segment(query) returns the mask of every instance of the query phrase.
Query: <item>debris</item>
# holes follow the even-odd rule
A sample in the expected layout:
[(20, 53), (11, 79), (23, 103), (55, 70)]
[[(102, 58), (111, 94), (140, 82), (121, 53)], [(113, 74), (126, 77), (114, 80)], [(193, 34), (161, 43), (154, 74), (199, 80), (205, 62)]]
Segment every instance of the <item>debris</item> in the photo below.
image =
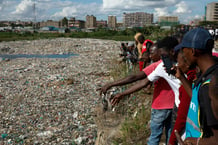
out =
[(2, 144), (89, 144), (94, 145), (97, 134), (97, 128), (92, 115), (96, 104), (100, 104), (99, 96), (99, 92), (96, 92), (97, 87), (108, 82), (109, 74), (110, 62), (119, 55), (119, 42), (108, 40), (86, 39), (58, 38), (56, 39), (48, 39), (28, 41), (22, 41), (0, 42), (0, 49), (6, 46), (11, 49), (1, 51), (1, 55), (9, 53), (12, 54), (36, 54), (40, 55), (55, 54), (66, 54), (73, 53), (79, 55), (66, 58), (18, 58), (7, 61), (0, 61), (0, 70), (1, 74), (0, 79), (0, 99), (1, 103), (0, 108), (0, 130), (1, 132)]

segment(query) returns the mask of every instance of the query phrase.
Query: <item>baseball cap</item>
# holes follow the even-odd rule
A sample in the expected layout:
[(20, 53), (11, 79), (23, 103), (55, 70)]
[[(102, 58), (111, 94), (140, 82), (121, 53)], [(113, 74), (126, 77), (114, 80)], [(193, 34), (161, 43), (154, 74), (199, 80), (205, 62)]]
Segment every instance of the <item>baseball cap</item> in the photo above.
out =
[(133, 42), (129, 42), (128, 45), (128, 47), (134, 46), (134, 43)]
[(174, 48), (174, 51), (177, 51), (184, 47), (197, 49), (202, 50), (203, 50), (207, 49), (206, 44), (207, 46), (207, 41), (211, 39), (212, 41), (212, 37), (208, 31), (203, 28), (196, 28), (194, 29), (193, 29), (186, 33), (183, 38), (181, 43)]
[(181, 43), (179, 44), (175, 47), (174, 48), (174, 52), (178, 53), (181, 48), (183, 47)]

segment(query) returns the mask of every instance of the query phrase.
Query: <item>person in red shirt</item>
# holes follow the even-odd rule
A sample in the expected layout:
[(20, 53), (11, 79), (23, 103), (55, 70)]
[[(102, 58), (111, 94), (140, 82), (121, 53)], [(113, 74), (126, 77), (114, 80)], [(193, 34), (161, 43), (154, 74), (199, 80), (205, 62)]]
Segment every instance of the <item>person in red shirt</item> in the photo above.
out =
[[(146, 39), (143, 44), (142, 47), (142, 56), (144, 53), (144, 56), (149, 56), (149, 52), (151, 52), (149, 50), (152, 45), (154, 44), (151, 40), (147, 39)], [(145, 68), (147, 66), (150, 61), (148, 58), (146, 61), (142, 61), (144, 60), (139, 61), (139, 65), (140, 71), (142, 71), (144, 67)]]

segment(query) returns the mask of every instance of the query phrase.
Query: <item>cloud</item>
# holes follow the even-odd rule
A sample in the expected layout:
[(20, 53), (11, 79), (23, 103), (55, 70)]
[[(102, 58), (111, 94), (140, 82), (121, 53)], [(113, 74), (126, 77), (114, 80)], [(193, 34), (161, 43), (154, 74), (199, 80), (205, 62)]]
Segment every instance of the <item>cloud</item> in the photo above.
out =
[(166, 7), (164, 8), (155, 8), (155, 14), (154, 15), (158, 17), (159, 16), (169, 16), (168, 8)]
[(116, 0), (103, 0), (103, 9), (110, 9), (114, 10), (112, 9), (129, 10), (136, 10), (136, 9), (140, 10), (140, 9), (142, 10), (146, 8), (162, 7), (171, 6), (175, 5), (178, 1), (179, 0), (118, 0), (120, 1)]
[(71, 17), (76, 15), (77, 13), (77, 9), (74, 7), (66, 7), (64, 8), (63, 8), (61, 12), (59, 12), (55, 13), (52, 17)]
[(201, 19), (203, 17), (199, 15), (195, 15), (194, 18), (197, 19)]
[(176, 10), (172, 13), (177, 14), (184, 14), (191, 13), (192, 12), (190, 8), (188, 6), (184, 1), (179, 2), (181, 3), (176, 4), (175, 8), (176, 6)]
[(22, 0), (21, 3), (16, 6), (16, 10), (12, 12), (12, 14), (24, 17), (28, 17), (33, 16), (34, 12), (33, 14), (33, 4), (34, 4), (32, 0)]
[(0, 11), (3, 9), (4, 5), (3, 4), (4, 0), (0, 0)]
[(198, 4), (200, 3), (195, 0), (102, 0), (98, 0), (94, 3), (89, 2), (95, 0), (90, 0), (86, 2), (85, 0), (80, 1), (76, 0), (0, 0), (0, 10), (1, 14), (0, 16), (0, 20), (27, 20), (34, 21), (34, 14), (33, 5), (35, 1), (35, 5), (36, 9), (35, 12), (37, 21), (47, 20), (50, 19), (55, 20), (59, 20), (65, 17), (73, 17), (73, 15), (77, 19), (85, 20), (86, 15), (92, 15), (96, 16), (97, 20), (102, 20), (100, 19), (107, 20), (107, 15), (116, 15), (118, 21), (122, 21), (122, 15), (125, 11), (126, 13), (139, 12), (143, 12), (154, 13), (154, 20), (159, 16), (167, 15), (171, 15), (178, 16), (181, 21), (185, 21), (187, 19), (187, 15), (193, 18), (198, 14), (200, 16), (202, 9)]

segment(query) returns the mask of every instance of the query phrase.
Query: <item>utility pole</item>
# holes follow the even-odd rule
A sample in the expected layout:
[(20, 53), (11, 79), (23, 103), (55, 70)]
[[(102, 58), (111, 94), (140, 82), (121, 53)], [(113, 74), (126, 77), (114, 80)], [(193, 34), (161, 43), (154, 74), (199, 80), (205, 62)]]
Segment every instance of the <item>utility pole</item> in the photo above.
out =
[(33, 32), (35, 32), (36, 26), (36, 4), (35, 0), (34, 0), (33, 7), (34, 18), (33, 25)]

